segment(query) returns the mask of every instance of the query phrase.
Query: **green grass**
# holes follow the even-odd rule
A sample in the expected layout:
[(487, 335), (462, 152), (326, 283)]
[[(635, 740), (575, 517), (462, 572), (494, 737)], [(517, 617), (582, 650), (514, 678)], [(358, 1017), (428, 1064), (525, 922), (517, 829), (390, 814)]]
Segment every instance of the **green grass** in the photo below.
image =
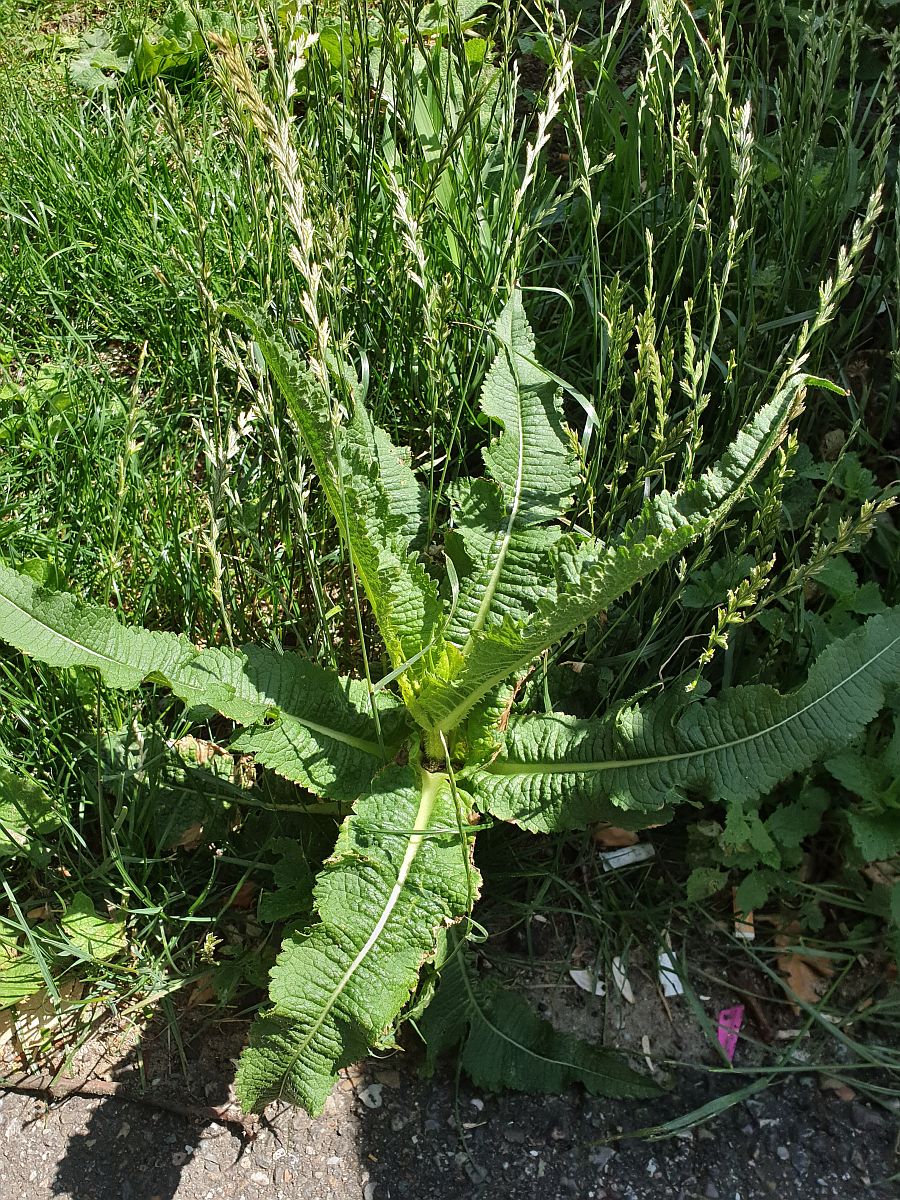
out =
[[(587, 715), (683, 677), (703, 688), (763, 680), (790, 687), (822, 646), (863, 619), (864, 603), (900, 600), (895, 516), (858, 517), (896, 487), (900, 454), (900, 197), (896, 150), (898, 33), (879, 4), (838, 0), (801, 11), (774, 3), (714, 5), (704, 16), (671, 2), (626, 5), (604, 18), (502, 7), (469, 19), (446, 10), (438, 39), (401, 3), (382, 4), (383, 36), (358, 0), (347, 0), (318, 16), (321, 39), (296, 82), (288, 71), (290, 30), (272, 21), (245, 47), (254, 99), (235, 60), (215, 49), (194, 74), (84, 96), (66, 81), (58, 33), (88, 31), (95, 15), (43, 4), (0, 8), (0, 114), (0, 339), (5, 376), (0, 393), (0, 553), (11, 565), (36, 560), (49, 581), (117, 607), (130, 619), (210, 643), (260, 640), (302, 648), (317, 660), (349, 668), (365, 644), (373, 679), (383, 674), (378, 647), (292, 424), (226, 306), (236, 301), (264, 306), (304, 353), (315, 352), (324, 327), (356, 364), (372, 415), (412, 452), (431, 490), (433, 531), (443, 529), (453, 479), (479, 469), (477, 394), (489, 355), (488, 330), (514, 282), (523, 286), (542, 361), (567, 383), (567, 415), (585, 450), (577, 521), (601, 537), (615, 533), (647, 494), (677, 484), (716, 457), (777, 377), (783, 355), (801, 339), (814, 370), (847, 392), (810, 391), (800, 434), (762, 483), (750, 538), (737, 525), (621, 604), (526, 683), (532, 701)], [(14, 907), (6, 929), (21, 941), (32, 909), (49, 902), (51, 917), (35, 936), (51, 973), (79, 971), (122, 999), (162, 996), (274, 939), (272, 927), (232, 903), (246, 882), (271, 890), (278, 837), (300, 836), (312, 862), (324, 854), (335, 824), (288, 811), (293, 799), (262, 777), (209, 806), (199, 846), (179, 849), (160, 817), (180, 770), (104, 767), (106, 738), (135, 730), (167, 760), (183, 732), (221, 742), (229, 730), (177, 715), (153, 692), (123, 701), (83, 677), (60, 678), (5, 652), (0, 660), (1, 759), (40, 780), (66, 805), (62, 827), (1, 867)], [(130, 960), (86, 963), (69, 945), (57, 917), (79, 889), (129, 915)], [(522, 869), (528, 907), (557, 904), (547, 887), (579, 894), (570, 861), (586, 847), (560, 843), (556, 871)], [(111, 6), (104, 17), (112, 32), (149, 19), (140, 7)], [(825, 324), (818, 288), (837, 273), (839, 287)], [(739, 610), (725, 594), (757, 571)], [(602, 920), (628, 928), (628, 896)], [(867, 221), (850, 262), (839, 266), (859, 220)], [(224, 994), (244, 987), (233, 968)], [(666, 923), (658, 899), (649, 922)]]

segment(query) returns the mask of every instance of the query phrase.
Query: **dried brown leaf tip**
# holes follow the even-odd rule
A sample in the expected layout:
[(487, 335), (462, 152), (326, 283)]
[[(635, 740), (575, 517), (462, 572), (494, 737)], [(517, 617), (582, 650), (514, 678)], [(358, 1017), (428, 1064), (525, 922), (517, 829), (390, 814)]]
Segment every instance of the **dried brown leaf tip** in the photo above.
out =
[(593, 840), (603, 848), (617, 848), (626, 847), (636, 844), (639, 840), (636, 832), (611, 825), (596, 825), (593, 834)]
[[(835, 970), (827, 956), (808, 951), (803, 947), (796, 944), (799, 928), (794, 922), (776, 936), (775, 943), (784, 950), (776, 959), (777, 967), (790, 993), (805, 1005), (817, 1005), (821, 999)], [(799, 1005), (794, 1009), (799, 1012)]]

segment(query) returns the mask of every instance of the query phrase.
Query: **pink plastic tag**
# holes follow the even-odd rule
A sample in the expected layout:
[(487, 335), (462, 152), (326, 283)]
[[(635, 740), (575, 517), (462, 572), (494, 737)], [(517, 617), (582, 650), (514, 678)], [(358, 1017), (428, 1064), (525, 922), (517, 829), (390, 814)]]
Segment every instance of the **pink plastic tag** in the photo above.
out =
[(738, 1035), (743, 1022), (745, 1010), (744, 1005), (738, 1005), (731, 1008), (721, 1010), (718, 1015), (718, 1040), (725, 1052), (729, 1062), (733, 1062), (733, 1060), (738, 1042)]

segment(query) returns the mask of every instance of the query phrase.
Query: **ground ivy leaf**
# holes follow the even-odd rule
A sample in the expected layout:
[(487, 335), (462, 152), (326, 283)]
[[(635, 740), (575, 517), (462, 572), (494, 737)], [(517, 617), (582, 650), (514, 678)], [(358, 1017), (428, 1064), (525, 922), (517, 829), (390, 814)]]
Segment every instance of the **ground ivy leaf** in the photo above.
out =
[(98, 961), (105, 961), (113, 958), (125, 949), (126, 943), (124, 918), (109, 920), (98, 916), (93, 900), (86, 893), (78, 891), (70, 902), (61, 921), (62, 926), (74, 946), (85, 956)]

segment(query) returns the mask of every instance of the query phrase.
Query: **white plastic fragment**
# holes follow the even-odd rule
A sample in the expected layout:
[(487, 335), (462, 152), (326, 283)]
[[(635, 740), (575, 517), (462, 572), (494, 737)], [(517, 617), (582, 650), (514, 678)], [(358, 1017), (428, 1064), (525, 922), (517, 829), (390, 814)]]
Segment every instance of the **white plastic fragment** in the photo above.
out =
[(358, 1091), (358, 1096), (365, 1106), (371, 1109), (379, 1109), (382, 1105), (382, 1093), (385, 1085), (378, 1083), (373, 1083)]
[(601, 996), (605, 995), (605, 984), (594, 973), (586, 970), (578, 969), (571, 969), (569, 972), (570, 977), (577, 986), (583, 990), (597, 996)]
[(650, 1050), (651, 1045), (649, 1036), (645, 1034), (641, 1039), (641, 1045), (644, 1058), (647, 1067), (651, 1074), (655, 1073), (656, 1069), (655, 1065), (651, 1057)]
[(622, 965), (620, 956), (615, 956), (612, 960), (612, 975), (614, 984), (624, 1000), (629, 1003), (634, 1003), (635, 999), (632, 987), (627, 975)]
[(666, 950), (660, 952), (658, 960), (659, 966), (659, 981), (665, 997), (670, 998), (684, 995), (684, 988), (670, 952)]
[(600, 853), (601, 863), (604, 871), (609, 871), (636, 864), (654, 857), (655, 849), (653, 843), (640, 842), (630, 846), (622, 847)]

